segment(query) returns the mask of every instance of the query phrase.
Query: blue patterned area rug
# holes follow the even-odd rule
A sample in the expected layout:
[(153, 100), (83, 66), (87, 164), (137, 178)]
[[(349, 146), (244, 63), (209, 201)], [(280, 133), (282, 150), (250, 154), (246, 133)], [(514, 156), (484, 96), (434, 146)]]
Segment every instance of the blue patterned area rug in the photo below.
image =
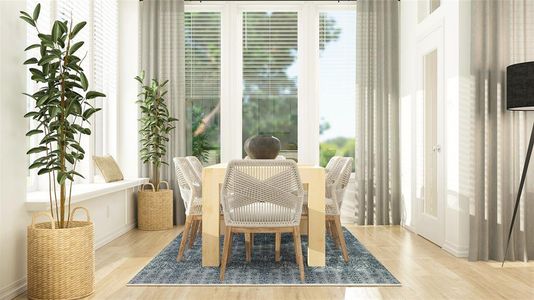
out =
[[(342, 257), (341, 250), (336, 248), (330, 236), (326, 236), (326, 267), (305, 267), (305, 283), (300, 281), (298, 268), (295, 259), (293, 240), (291, 234), (283, 234), (281, 248), (281, 262), (276, 263), (274, 257), (274, 234), (255, 234), (252, 262), (245, 263), (244, 234), (234, 234), (233, 246), (231, 259), (227, 267), (224, 283), (219, 280), (219, 268), (201, 266), (201, 241), (198, 237), (192, 249), (186, 249), (182, 262), (177, 262), (176, 258), (181, 238), (181, 234), (163, 250), (130, 281), (128, 285), (200, 285), (238, 285), (242, 286), (261, 285), (304, 285), (363, 286), (400, 286), (400, 282), (348, 231), (344, 228), (344, 235), (346, 240), (350, 261), (346, 264)], [(307, 236), (302, 236), (304, 263), (307, 259)], [(223, 237), (221, 235), (221, 250)]]

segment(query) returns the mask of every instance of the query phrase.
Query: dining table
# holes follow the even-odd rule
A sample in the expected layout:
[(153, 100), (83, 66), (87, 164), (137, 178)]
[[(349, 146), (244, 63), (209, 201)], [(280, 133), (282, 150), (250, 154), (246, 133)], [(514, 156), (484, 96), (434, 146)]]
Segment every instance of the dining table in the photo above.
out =
[[(227, 166), (226, 162), (208, 166), (203, 168), (202, 177), (202, 267), (218, 267), (220, 263), (220, 195), (221, 187), (224, 181)], [(303, 185), (307, 186), (308, 201), (307, 202), (308, 213), (307, 232), (308, 237), (307, 254), (307, 265), (315, 267), (325, 267), (325, 170), (323, 167), (306, 164), (297, 164), (300, 177)]]

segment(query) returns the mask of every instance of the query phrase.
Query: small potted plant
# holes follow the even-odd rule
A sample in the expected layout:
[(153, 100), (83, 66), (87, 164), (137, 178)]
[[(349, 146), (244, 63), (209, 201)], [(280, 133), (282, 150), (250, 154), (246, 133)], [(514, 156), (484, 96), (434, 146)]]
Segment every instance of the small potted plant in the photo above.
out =
[[(27, 296), (32, 299), (73, 299), (85, 297), (93, 293), (95, 260), (94, 255), (94, 229), (87, 210), (79, 207), (71, 209), (72, 184), (76, 176), (83, 176), (75, 170), (78, 163), (84, 158), (85, 152), (80, 141), (82, 135), (90, 135), (91, 131), (88, 126), (91, 116), (99, 110), (91, 105), (89, 100), (106, 95), (95, 91), (88, 91), (89, 84), (81, 64), (83, 59), (76, 56), (84, 42), (75, 40), (76, 35), (85, 27), (86, 21), (73, 26), (72, 22), (55, 20), (49, 34), (39, 31), (37, 23), (41, 7), (38, 3), (32, 14), (22, 11), (19, 17), (35, 29), (40, 42), (27, 46), (26, 51), (36, 52), (34, 57), (30, 58), (23, 63), (30, 66), (31, 78), (41, 87), (32, 94), (24, 93), (34, 101), (34, 108), (24, 116), (32, 119), (33, 128), (27, 132), (27, 136), (38, 135), (40, 141), (38, 146), (31, 148), (26, 154), (38, 156), (28, 168), (38, 170), (39, 175), (48, 176), (50, 211), (33, 214), (32, 222), (27, 231)], [(87, 221), (73, 221), (73, 214), (78, 209), (85, 210)], [(46, 223), (35, 223), (38, 216), (50, 218)]]
[[(142, 162), (146, 164), (150, 164), (150, 182), (148, 185), (151, 189), (145, 189), (145, 184), (138, 193), (138, 228), (142, 230), (164, 230), (173, 228), (173, 191), (169, 189), (169, 185), (167, 181), (162, 181), (160, 177), (160, 169), (161, 165), (169, 165), (164, 159), (166, 152), (166, 147), (169, 140), (169, 134), (174, 128), (173, 123), (178, 119), (171, 117), (164, 97), (167, 92), (165, 89), (168, 80), (161, 83), (156, 79), (152, 79), (148, 85), (144, 85), (144, 71), (139, 76), (134, 77), (141, 85), (141, 91), (138, 101), (141, 113), (140, 122), (140, 132), (141, 142), (140, 157)], [(162, 184), (166, 185), (164, 189), (160, 187)]]

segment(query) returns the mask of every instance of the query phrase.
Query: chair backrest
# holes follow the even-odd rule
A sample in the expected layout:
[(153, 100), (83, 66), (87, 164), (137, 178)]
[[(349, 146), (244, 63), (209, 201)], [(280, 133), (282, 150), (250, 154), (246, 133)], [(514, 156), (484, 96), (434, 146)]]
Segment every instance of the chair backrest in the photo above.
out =
[(251, 227), (282, 227), (299, 226), (304, 194), (296, 163), (290, 160), (251, 160), (235, 160), (230, 162), (227, 168), (225, 179), (222, 190), (222, 204), (226, 226)]
[(336, 165), (338, 161), (341, 157), (339, 156), (333, 156), (328, 162), (325, 168), (325, 172), (328, 173), (332, 170), (332, 168)]
[(335, 156), (330, 159), (325, 169), (325, 181), (326, 193), (326, 197), (331, 198), (331, 189), (337, 179), (340, 175), (342, 171), (343, 165), (343, 161), (344, 157), (336, 156)]
[(190, 209), (195, 198), (201, 198), (201, 187), (194, 174), (194, 172), (186, 158), (182, 157), (175, 157), (173, 160), (175, 167), (176, 176), (181, 195), (184, 205), (187, 214), (189, 214)]
[(196, 176), (197, 176), (199, 181), (201, 182), (202, 178), (202, 174), (203, 166), (201, 162), (197, 157), (193, 156), (187, 156), (186, 158), (189, 163), (194, 171)]
[(349, 182), (352, 171), (353, 158), (349, 157), (342, 157), (337, 164), (341, 165), (340, 171), (338, 176), (335, 181), (332, 187), (331, 194), (332, 199), (336, 202), (336, 209), (335, 213), (339, 214), (343, 200), (345, 192)]

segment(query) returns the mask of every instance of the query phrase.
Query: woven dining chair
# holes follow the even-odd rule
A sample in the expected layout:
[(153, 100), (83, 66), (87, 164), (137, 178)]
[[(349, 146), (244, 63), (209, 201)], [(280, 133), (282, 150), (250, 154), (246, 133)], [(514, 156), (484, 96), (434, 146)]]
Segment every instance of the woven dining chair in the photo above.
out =
[(195, 156), (187, 156), (186, 158), (188, 162), (192, 168), (195, 173), (195, 174), (197, 177), (199, 182), (201, 182), (202, 178), (202, 174), (203, 166), (200, 160)]
[[(296, 260), (299, 267), (300, 277), (304, 282), (304, 268), (300, 232), (300, 224), (303, 196), (303, 190), (296, 163), (290, 160), (234, 160), (229, 163), (223, 185), (221, 194), (224, 217), (226, 227), (220, 276), (222, 282), (224, 278), (227, 264), (232, 246), (232, 237), (234, 233), (252, 234), (257, 233), (271, 233), (280, 234), (284, 232), (293, 233)], [(279, 252), (280, 244), (275, 244), (275, 252)], [(250, 243), (247, 250), (251, 251), (252, 243)]]
[[(341, 160), (344, 157), (335, 156), (330, 159), (325, 168), (325, 196), (329, 193), (328, 189), (331, 188), (334, 182), (341, 172), (342, 167)], [(308, 213), (307, 202), (308, 204), (308, 194), (306, 190), (303, 203), (303, 213), (306, 217)]]
[[(352, 170), (352, 158), (335, 156), (331, 158), (327, 165), (329, 169), (325, 177), (325, 216), (327, 233), (331, 234), (337, 248), (341, 245), (343, 256), (346, 262), (348, 262), (348, 258), (345, 241), (342, 232), (340, 220), (340, 210), (344, 195), (345, 190), (348, 184)], [(303, 218), (308, 218), (307, 198), (307, 194), (306, 192), (303, 207)], [(277, 241), (274, 243), (279, 243), (280, 236), (276, 236)]]
[(177, 257), (177, 262), (182, 259), (187, 241), (189, 238), (189, 248), (191, 248), (195, 241), (199, 226), (201, 226), (202, 218), (202, 192), (201, 185), (190, 164), (186, 158), (180, 157), (175, 157), (173, 160), (175, 167), (176, 176), (178, 184), (180, 190), (180, 194), (184, 204), (186, 217), (185, 225)]
[(336, 164), (341, 157), (339, 156), (334, 156), (330, 158), (330, 159), (325, 167), (325, 173), (329, 173), (330, 171)]
[(326, 190), (325, 205), (325, 217), (327, 225), (334, 240), (336, 246), (340, 245), (345, 262), (349, 262), (349, 259), (340, 219), (340, 212), (345, 192), (348, 185), (352, 169), (353, 158), (348, 157), (341, 157), (337, 163), (337, 165), (333, 170), (337, 171), (337, 176)]

